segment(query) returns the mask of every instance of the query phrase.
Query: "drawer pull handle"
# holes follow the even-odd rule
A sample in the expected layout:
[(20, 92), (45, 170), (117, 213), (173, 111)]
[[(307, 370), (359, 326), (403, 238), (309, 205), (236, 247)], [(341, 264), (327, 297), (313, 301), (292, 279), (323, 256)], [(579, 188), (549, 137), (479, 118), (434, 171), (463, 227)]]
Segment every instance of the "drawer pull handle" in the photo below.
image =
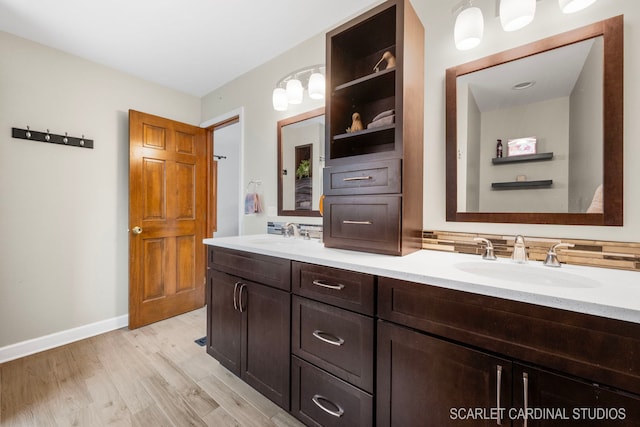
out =
[(325, 282), (321, 280), (313, 280), (313, 284), (317, 286), (318, 286), (335, 290), (342, 290), (345, 286), (342, 284), (333, 285)]
[(347, 220), (343, 220), (342, 222), (343, 224), (362, 225), (371, 225), (374, 223), (371, 221), (361, 221)]
[(498, 416), (497, 421), (497, 425), (502, 425), (502, 421), (501, 416), (502, 413), (501, 408), (501, 391), (502, 373), (502, 369), (503, 369), (501, 365), (497, 365), (496, 371), (497, 379), (496, 397), (497, 401)]
[(243, 307), (243, 302), (242, 297), (243, 293), (243, 289), (246, 288), (246, 284), (241, 284), (238, 291), (239, 296), (238, 297), (238, 308), (241, 313), (242, 313), (245, 311)]
[(352, 177), (344, 178), (343, 179), (344, 182), (353, 181), (359, 181), (370, 180), (374, 179), (370, 176), (360, 176), (356, 177)]
[(524, 427), (528, 427), (528, 416), (529, 398), (528, 394), (529, 390), (529, 380), (528, 375), (525, 371), (523, 374), (523, 382), (524, 404)]
[[(325, 412), (329, 414), (338, 418), (344, 414), (344, 409), (338, 405), (332, 402), (328, 399), (321, 395), (317, 394), (312, 397), (312, 401), (321, 409)], [(337, 411), (328, 408), (321, 403), (320, 399), (330, 403), (338, 409)]]
[(234, 310), (238, 311), (237, 296), (237, 289), (240, 284), (241, 286), (241, 283), (240, 282), (236, 282), (234, 286), (233, 296), (233, 300)]
[(333, 335), (320, 330), (315, 330), (312, 334), (314, 335), (313, 336), (322, 341), (332, 345), (339, 346), (343, 345), (345, 341), (341, 338), (337, 337)]

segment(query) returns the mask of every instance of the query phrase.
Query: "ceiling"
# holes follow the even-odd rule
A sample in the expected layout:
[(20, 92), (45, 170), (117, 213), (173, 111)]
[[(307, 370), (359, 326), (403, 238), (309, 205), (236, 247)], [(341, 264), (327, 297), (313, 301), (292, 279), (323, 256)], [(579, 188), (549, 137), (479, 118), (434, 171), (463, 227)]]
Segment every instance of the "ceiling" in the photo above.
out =
[[(547, 51), (538, 54), (477, 71), (458, 78), (458, 84), (468, 84), (478, 108), (482, 112), (510, 108), (568, 96), (572, 93), (575, 85), (584, 67), (588, 56), (595, 44), (598, 58), (603, 58), (603, 37), (598, 37)], [(521, 90), (513, 90), (514, 85), (521, 84), (528, 82), (534, 83), (531, 87)], [(598, 65), (602, 68), (602, 60)]]
[(0, 0), (0, 30), (43, 44), (186, 93), (201, 97), (302, 42), (333, 27), (339, 22), (377, 4), (378, 0), (126, 0)]

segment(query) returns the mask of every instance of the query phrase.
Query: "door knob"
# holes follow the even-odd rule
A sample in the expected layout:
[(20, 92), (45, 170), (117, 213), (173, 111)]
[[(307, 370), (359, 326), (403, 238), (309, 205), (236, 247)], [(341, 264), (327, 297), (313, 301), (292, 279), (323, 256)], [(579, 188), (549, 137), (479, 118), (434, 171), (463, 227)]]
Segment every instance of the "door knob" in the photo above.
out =
[(137, 235), (142, 233), (143, 229), (141, 227), (137, 226), (135, 226), (134, 228), (133, 226), (132, 232)]

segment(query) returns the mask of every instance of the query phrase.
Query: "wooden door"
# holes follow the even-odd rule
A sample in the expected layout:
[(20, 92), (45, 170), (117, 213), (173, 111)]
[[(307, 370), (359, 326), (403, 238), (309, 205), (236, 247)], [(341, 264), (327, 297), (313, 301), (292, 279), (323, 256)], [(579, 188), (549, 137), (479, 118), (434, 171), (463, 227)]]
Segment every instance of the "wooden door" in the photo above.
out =
[[(511, 397), (511, 362), (396, 325), (382, 321), (378, 323), (377, 410), (377, 426), (395, 426), (434, 427), (451, 426), (470, 427), (498, 425), (498, 416), (502, 416), (501, 425), (510, 425), (508, 414)], [(477, 416), (468, 417), (468, 408), (479, 408), (485, 412)]]
[(131, 110), (129, 114), (130, 158), (130, 214), (130, 225), (129, 328), (135, 328), (199, 308), (204, 305), (205, 261), (205, 251), (202, 241), (206, 226), (207, 192), (206, 131), (200, 128)]

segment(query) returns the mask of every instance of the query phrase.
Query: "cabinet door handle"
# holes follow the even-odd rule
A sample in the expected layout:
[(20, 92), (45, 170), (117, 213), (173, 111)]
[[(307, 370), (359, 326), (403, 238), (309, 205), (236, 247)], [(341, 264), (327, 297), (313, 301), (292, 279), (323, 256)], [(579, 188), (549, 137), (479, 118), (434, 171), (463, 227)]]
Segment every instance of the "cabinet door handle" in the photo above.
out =
[(345, 341), (343, 339), (323, 331), (319, 330), (315, 330), (312, 334), (313, 334), (313, 336), (322, 341), (332, 345), (339, 346), (343, 345)]
[(240, 282), (236, 282), (234, 286), (233, 297), (234, 310), (238, 311), (237, 296), (237, 291), (238, 285), (242, 284)]
[(243, 290), (246, 286), (246, 284), (241, 284), (238, 291), (239, 296), (238, 299), (238, 304), (239, 310), (241, 313), (244, 312), (242, 297), (243, 293)]
[[(341, 417), (344, 413), (344, 409), (337, 404), (334, 403), (325, 397), (316, 393), (312, 398), (313, 403), (314, 403), (321, 409), (325, 412), (337, 418)], [(330, 403), (338, 409), (337, 411), (329, 409), (320, 402), (320, 399), (324, 400)]]
[(315, 279), (317, 280), (313, 280), (312, 284), (318, 286), (335, 290), (342, 290), (345, 286), (342, 284), (333, 285), (325, 282), (326, 281)]
[(528, 403), (529, 398), (528, 394), (529, 390), (529, 380), (527, 372), (523, 372), (523, 381), (524, 403), (524, 427), (528, 426), (528, 411), (529, 401)]
[(502, 425), (501, 412), (501, 391), (502, 373), (502, 369), (503, 369), (501, 365), (497, 365), (496, 372), (497, 380), (496, 395), (498, 415), (497, 421), (497, 425)]
[(372, 180), (372, 177), (370, 176), (360, 176), (356, 177), (352, 177), (344, 178), (343, 179), (344, 182), (353, 181), (357, 181)]
[(342, 222), (343, 224), (362, 225), (371, 225), (374, 223), (371, 221), (361, 221), (347, 220), (343, 220)]

